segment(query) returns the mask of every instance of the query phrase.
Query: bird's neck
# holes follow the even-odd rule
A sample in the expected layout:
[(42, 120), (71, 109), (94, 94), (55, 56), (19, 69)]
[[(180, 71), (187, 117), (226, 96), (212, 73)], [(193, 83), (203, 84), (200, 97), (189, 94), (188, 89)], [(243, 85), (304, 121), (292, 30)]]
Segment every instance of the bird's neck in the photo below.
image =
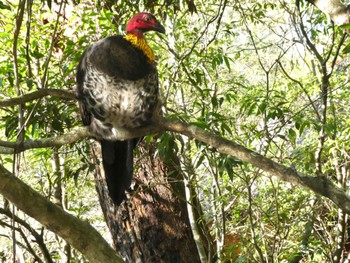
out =
[(146, 39), (142, 36), (138, 36), (134, 34), (130, 33), (128, 33), (123, 37), (128, 41), (134, 46), (141, 50), (147, 57), (149, 62), (151, 63), (155, 63), (155, 57), (153, 51), (149, 45), (147, 44)]

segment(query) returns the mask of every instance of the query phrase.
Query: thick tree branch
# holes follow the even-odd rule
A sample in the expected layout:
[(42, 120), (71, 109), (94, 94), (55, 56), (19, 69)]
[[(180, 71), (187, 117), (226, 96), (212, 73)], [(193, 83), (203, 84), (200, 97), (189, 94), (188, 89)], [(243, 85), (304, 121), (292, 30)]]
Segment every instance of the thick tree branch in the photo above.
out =
[[(81, 221), (64, 211), (59, 207), (48, 201), (42, 196), (21, 181), (0, 165), (0, 193), (6, 198), (16, 205), (20, 209), (40, 222), (50, 230), (58, 234), (73, 246), (79, 250), (89, 259), (93, 262), (122, 262), (120, 258), (115, 255), (113, 250), (94, 229), (87, 223)], [(335, 185), (324, 176), (310, 176), (297, 172), (294, 168), (287, 167), (231, 141), (206, 131), (196, 126), (177, 121), (167, 119), (159, 117), (154, 123), (153, 127), (148, 127), (138, 130), (121, 132), (116, 139), (126, 139), (165, 130), (180, 133), (184, 135), (201, 141), (215, 148), (221, 153), (231, 155), (255, 166), (287, 182), (301, 185), (331, 200), (341, 209), (350, 215), (350, 197), (340, 188)], [(23, 151), (30, 148), (51, 147), (75, 142), (91, 135), (86, 127), (81, 127), (68, 134), (53, 138), (49, 138), (32, 141), (26, 141), (21, 144), (6, 142), (2, 142), (2, 146), (9, 147), (18, 151)]]
[[(68, 144), (74, 143), (81, 139), (92, 137), (92, 135), (87, 127), (79, 127), (66, 134), (55, 137), (44, 138), (36, 140), (27, 140), (21, 143), (4, 141), (0, 141), (0, 154), (12, 154), (15, 152), (19, 153), (29, 149), (39, 148), (43, 148), (58, 147)], [(160, 131), (160, 129), (156, 126), (149, 126), (142, 128), (134, 130), (120, 130), (118, 134), (109, 138), (115, 140), (124, 140), (133, 138), (140, 137)]]
[(251, 164), (269, 173), (278, 177), (284, 181), (301, 185), (331, 200), (340, 208), (345, 212), (349, 214), (350, 212), (350, 197), (340, 188), (333, 184), (330, 180), (323, 176), (311, 176), (300, 173), (294, 169), (283, 165), (276, 162), (255, 152), (248, 149), (243, 146), (211, 133), (207, 132), (196, 126), (176, 121), (171, 121), (166, 119), (162, 119), (158, 121), (162, 129), (179, 133), (201, 141), (217, 149), (218, 152), (231, 155), (241, 160)]
[[(330, 180), (323, 176), (311, 176), (303, 174), (289, 167), (285, 166), (233, 142), (219, 136), (206, 131), (196, 126), (173, 120), (168, 120), (162, 117), (158, 117), (154, 122), (154, 126), (148, 126), (144, 128), (130, 131), (126, 130), (121, 131), (112, 139), (121, 140), (128, 139), (166, 130), (179, 133), (201, 141), (215, 148), (221, 153), (231, 155), (241, 160), (251, 164), (269, 173), (274, 175), (287, 182), (295, 184), (299, 184), (331, 200), (340, 208), (345, 212), (350, 214), (350, 197), (340, 188), (333, 184)], [(56, 137), (30, 141), (26, 141), (20, 144), (12, 142), (8, 142), (0, 141), (0, 152), (3, 153), (19, 152), (33, 148), (44, 148), (61, 146), (65, 144), (73, 143), (83, 138), (92, 136), (86, 127), (81, 127), (68, 134)]]
[(27, 140), (21, 143), (4, 141), (0, 141), (0, 153), (5, 154), (12, 154), (15, 152), (19, 153), (29, 149), (40, 148), (58, 147), (67, 144), (73, 143), (83, 138), (85, 138), (91, 135), (86, 127), (79, 127), (71, 132), (61, 136), (45, 138), (36, 140)]
[[(139, 129), (130, 131), (124, 130), (112, 139), (121, 140), (145, 136), (145, 135), (166, 130), (179, 133), (201, 141), (217, 149), (221, 153), (231, 155), (241, 160), (251, 164), (269, 173), (278, 177), (284, 181), (301, 185), (331, 200), (341, 209), (350, 215), (350, 197), (340, 188), (333, 184), (330, 180), (323, 176), (311, 176), (300, 173), (296, 170), (278, 163), (251, 150), (243, 146), (214, 134), (207, 132), (196, 126), (173, 120), (168, 120), (162, 117), (158, 117), (154, 122), (154, 125)], [(33, 148), (43, 148), (59, 146), (66, 144), (73, 143), (83, 138), (87, 138), (91, 135), (86, 127), (81, 127), (68, 134), (56, 137), (30, 141), (26, 141), (20, 144), (9, 142), (0, 141), (0, 153), (9, 153), (15, 150), (19, 152)]]
[(50, 230), (58, 234), (83, 254), (89, 261), (98, 263), (113, 262), (123, 262), (123, 261), (101, 236), (88, 222), (79, 220), (79, 219), (68, 213), (58, 206), (49, 201), (44, 197), (14, 176), (0, 164), (0, 192), (6, 199), (10, 201), (25, 213), (34, 218)]
[(27, 102), (35, 100), (46, 96), (53, 96), (68, 100), (72, 100), (75, 99), (75, 95), (72, 91), (57, 89), (41, 89), (31, 93), (25, 94), (24, 95), (8, 99), (2, 100), (0, 100), (0, 107), (6, 107), (13, 106), (26, 103)]

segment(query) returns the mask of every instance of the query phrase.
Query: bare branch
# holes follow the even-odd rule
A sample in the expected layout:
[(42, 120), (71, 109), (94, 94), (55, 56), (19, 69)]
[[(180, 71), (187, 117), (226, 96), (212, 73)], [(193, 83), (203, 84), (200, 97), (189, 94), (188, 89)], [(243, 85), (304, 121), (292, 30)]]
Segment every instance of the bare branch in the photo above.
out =
[(299, 27), (303, 36), (305, 39), (307, 46), (310, 50), (315, 56), (321, 65), (324, 65), (324, 60), (321, 55), (317, 49), (315, 45), (310, 39), (308, 36), (307, 32), (306, 32), (301, 13), (300, 2), (300, 0), (296, 0), (296, 2), (297, 12), (300, 20)]
[(9, 218), (12, 218), (23, 227), (29, 231), (31, 235), (35, 238), (35, 240), (43, 254), (45, 258), (46, 262), (50, 263), (53, 262), (50, 255), (50, 252), (47, 247), (43, 240), (43, 236), (33, 229), (28, 222), (15, 215), (8, 209), (0, 208), (0, 213), (5, 215)]
[(311, 176), (303, 174), (290, 167), (285, 166), (244, 147), (245, 146), (240, 145), (214, 134), (205, 131), (196, 126), (176, 121), (171, 121), (166, 119), (162, 119), (158, 122), (162, 129), (180, 133), (187, 136), (201, 141), (217, 149), (218, 152), (231, 155), (241, 160), (251, 164), (265, 171), (278, 177), (284, 181), (295, 184), (298, 184), (332, 200), (335, 204), (345, 212), (349, 214), (350, 212), (350, 197), (340, 188), (333, 184), (330, 180), (323, 176)]
[(341, 39), (338, 45), (334, 56), (332, 61), (330, 73), (328, 74), (329, 78), (331, 76), (333, 72), (338, 58), (340, 53), (341, 48), (343, 45), (347, 37), (347, 34), (344, 34)]
[[(93, 136), (89, 131), (88, 127), (79, 127), (66, 134), (54, 137), (44, 138), (36, 140), (27, 140), (21, 143), (4, 141), (0, 141), (0, 154), (10, 154), (22, 152), (26, 150), (37, 148), (42, 148), (59, 147), (68, 144), (74, 143), (82, 139)], [(120, 130), (117, 135), (109, 138), (111, 140), (124, 140), (133, 138), (140, 137), (160, 131), (160, 129), (155, 126), (150, 125), (139, 129), (131, 130)]]
[(0, 107), (8, 107), (17, 105), (21, 104), (41, 98), (47, 96), (53, 96), (68, 100), (72, 100), (75, 99), (75, 95), (72, 91), (57, 89), (41, 89), (31, 93), (25, 94), (24, 95), (8, 99), (2, 100), (0, 102)]
[[(167, 130), (168, 131), (176, 132), (203, 142), (215, 148), (221, 153), (231, 155), (239, 159), (255, 166), (289, 183), (298, 184), (332, 200), (336, 205), (346, 213), (350, 214), (350, 197), (340, 188), (324, 176), (313, 176), (303, 174), (290, 167), (285, 166), (259, 154), (243, 146), (212, 133), (205, 131), (199, 127), (182, 122), (173, 120), (169, 120), (159, 116), (154, 122), (154, 124), (143, 128), (130, 131), (124, 130), (114, 137), (109, 139), (123, 140), (147, 135), (153, 133)], [(81, 127), (68, 134), (56, 137), (30, 141), (26, 141), (21, 144), (10, 142), (0, 142), (0, 151), (1, 146), (15, 150), (18, 152), (33, 148), (39, 148), (59, 146), (66, 144), (73, 143), (83, 138), (92, 136), (86, 127)]]
[(277, 62), (285, 76), (291, 80), (292, 81), (298, 84), (298, 85), (303, 91), (307, 97), (310, 105), (311, 105), (314, 111), (314, 112), (317, 116), (318, 120), (322, 119), (316, 107), (315, 103), (310, 96), (307, 90), (302, 84), (299, 80), (295, 79), (289, 75), (285, 69), (282, 64), (278, 59)]
[(16, 152), (18, 153), (29, 149), (40, 148), (58, 147), (67, 144), (73, 143), (83, 138), (85, 138), (91, 135), (86, 127), (80, 127), (67, 134), (55, 137), (46, 138), (35, 140), (27, 140), (21, 143), (14, 142), (0, 141), (0, 153), (7, 154)]
[(49, 48), (47, 57), (45, 63), (44, 71), (43, 75), (41, 79), (41, 88), (47, 88), (48, 71), (51, 58), (55, 42), (56, 34), (58, 28), (59, 22), (59, 20), (61, 16), (61, 12), (64, 2), (65, 1), (61, 1), (57, 15), (57, 17), (55, 25), (51, 38), (50, 48)]

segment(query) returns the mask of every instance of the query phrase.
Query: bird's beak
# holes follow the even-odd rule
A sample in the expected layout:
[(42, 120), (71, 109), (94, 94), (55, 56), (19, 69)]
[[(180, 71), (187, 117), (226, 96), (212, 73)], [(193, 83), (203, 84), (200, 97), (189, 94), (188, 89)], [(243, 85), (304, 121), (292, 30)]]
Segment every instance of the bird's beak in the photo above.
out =
[(165, 30), (164, 26), (157, 21), (157, 22), (153, 27), (152, 29), (155, 31), (157, 31), (157, 32), (165, 34)]

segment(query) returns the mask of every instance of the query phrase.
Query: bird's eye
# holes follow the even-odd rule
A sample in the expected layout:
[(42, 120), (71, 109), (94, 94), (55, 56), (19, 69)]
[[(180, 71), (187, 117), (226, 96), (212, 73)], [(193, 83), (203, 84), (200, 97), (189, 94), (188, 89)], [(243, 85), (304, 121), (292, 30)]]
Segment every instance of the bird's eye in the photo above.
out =
[(148, 22), (152, 21), (151, 20), (151, 18), (149, 17), (145, 17), (145, 21)]

